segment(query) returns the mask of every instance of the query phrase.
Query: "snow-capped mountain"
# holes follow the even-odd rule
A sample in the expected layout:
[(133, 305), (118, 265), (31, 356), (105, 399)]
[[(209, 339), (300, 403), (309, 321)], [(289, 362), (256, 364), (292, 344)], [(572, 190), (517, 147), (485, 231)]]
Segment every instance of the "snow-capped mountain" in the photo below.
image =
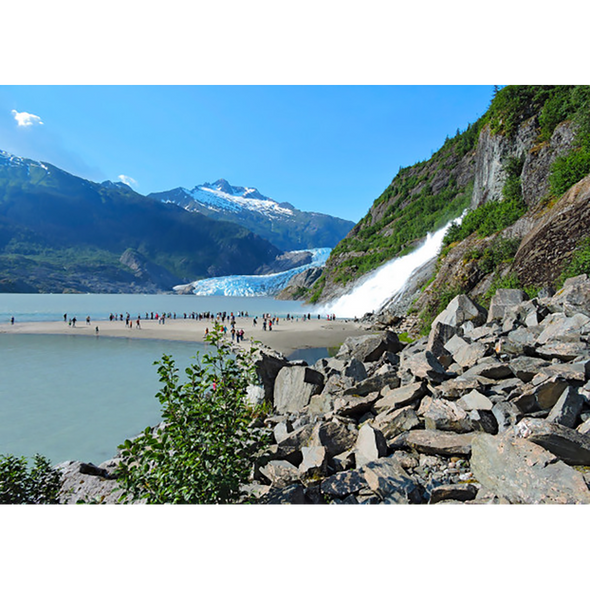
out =
[(286, 251), (315, 248), (334, 247), (354, 226), (354, 222), (323, 214), (301, 211), (288, 203), (280, 203), (263, 195), (255, 188), (230, 185), (226, 180), (221, 179), (216, 182), (199, 185), (190, 190), (182, 187), (159, 193), (152, 193), (147, 196), (160, 201), (176, 204), (190, 211), (195, 211), (212, 218), (238, 223)]
[(312, 261), (308, 264), (282, 272), (265, 275), (237, 275), (205, 279), (174, 287), (175, 291), (181, 293), (191, 293), (201, 296), (215, 295), (220, 296), (273, 296), (279, 293), (287, 284), (292, 277), (310, 268), (323, 267), (331, 251), (330, 247), (308, 250), (312, 255)]

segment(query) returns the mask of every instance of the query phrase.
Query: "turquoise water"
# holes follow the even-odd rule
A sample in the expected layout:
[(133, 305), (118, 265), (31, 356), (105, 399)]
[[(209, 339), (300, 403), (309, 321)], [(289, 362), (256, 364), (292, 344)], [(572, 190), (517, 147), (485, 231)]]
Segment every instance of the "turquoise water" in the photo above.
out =
[(181, 371), (190, 363), (198, 350), (204, 351), (205, 345), (193, 343), (138, 340), (119, 338), (82, 338), (70, 336), (0, 334), (0, 453), (31, 457), (36, 453), (44, 454), (54, 464), (67, 460), (79, 460), (98, 464), (114, 455), (119, 444), (143, 430), (147, 426), (160, 422), (160, 405), (155, 396), (160, 386), (154, 362), (164, 353), (173, 355)]
[(0, 294), (0, 325), (9, 322), (14, 315), (16, 322), (63, 320), (63, 315), (67, 313), (69, 317), (76, 316), (79, 320), (89, 315), (96, 320), (107, 320), (110, 314), (129, 314), (135, 318), (139, 313), (143, 318), (146, 313), (176, 313), (180, 318), (185, 313), (198, 312), (247, 312), (250, 316), (268, 313), (284, 317), (287, 313), (300, 315), (309, 311), (301, 302), (276, 300), (269, 297), (236, 297), (183, 295), (91, 294)]
[(280, 301), (265, 297), (208, 297), (164, 295), (30, 294), (0, 294), (0, 453), (31, 457), (36, 453), (44, 455), (54, 464), (67, 460), (80, 460), (97, 464), (115, 455), (118, 444), (160, 421), (160, 406), (155, 396), (160, 387), (154, 361), (159, 360), (163, 353), (172, 354), (181, 370), (188, 365), (198, 350), (205, 350), (203, 344), (119, 338), (89, 337), (80, 338), (72, 335), (1, 334), (2, 326), (14, 316), (16, 322), (63, 320), (64, 313), (81, 321), (89, 314), (93, 320), (107, 319), (110, 313), (138, 315), (148, 313), (176, 313), (178, 317), (195, 312), (247, 312), (251, 316), (267, 313), (282, 316), (305, 313), (301, 302)]

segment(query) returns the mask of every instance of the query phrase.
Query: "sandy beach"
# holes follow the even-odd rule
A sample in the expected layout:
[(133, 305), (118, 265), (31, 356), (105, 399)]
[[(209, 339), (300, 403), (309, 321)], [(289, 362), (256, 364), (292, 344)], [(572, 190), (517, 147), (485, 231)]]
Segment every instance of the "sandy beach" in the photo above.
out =
[[(140, 320), (140, 328), (134, 321), (133, 328), (126, 327), (125, 321), (93, 321), (87, 324), (85, 320), (77, 321), (74, 328), (64, 321), (33, 322), (6, 324), (0, 327), (0, 333), (25, 334), (72, 334), (89, 337), (97, 337), (96, 329), (98, 326), (98, 337), (119, 337), (126, 338), (172, 340), (192, 342), (204, 342), (206, 328), (211, 330), (214, 324), (213, 320), (167, 319), (163, 325), (156, 320)], [(236, 330), (244, 329), (244, 346), (250, 347), (252, 338), (287, 356), (296, 350), (310, 348), (337, 347), (349, 336), (365, 335), (369, 333), (358, 323), (348, 320), (309, 319), (305, 321), (280, 319), (278, 324), (273, 325), (272, 331), (262, 329), (262, 321), (259, 317), (257, 326), (253, 326), (252, 317), (236, 317)], [(230, 321), (226, 322), (228, 330), (227, 335), (230, 340)]]

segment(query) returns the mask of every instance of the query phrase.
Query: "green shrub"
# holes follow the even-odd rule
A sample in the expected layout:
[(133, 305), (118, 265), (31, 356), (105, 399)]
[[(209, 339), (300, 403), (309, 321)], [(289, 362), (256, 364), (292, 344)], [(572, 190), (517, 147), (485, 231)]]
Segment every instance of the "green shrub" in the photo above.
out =
[(34, 457), (32, 467), (24, 456), (20, 458), (9, 455), (0, 455), (0, 504), (57, 504), (62, 477), (58, 470), (53, 469), (46, 458), (38, 454)]
[(232, 356), (229, 344), (219, 329), (214, 329), (207, 338), (216, 352), (206, 354), (186, 369), (187, 382), (181, 384), (173, 359), (165, 354), (157, 367), (162, 388), (156, 396), (162, 405), (162, 416), (165, 426), (157, 431), (148, 427), (140, 436), (120, 446), (123, 458), (117, 472), (119, 482), (124, 491), (123, 501), (143, 499), (150, 503), (214, 504), (235, 502), (240, 496), (240, 486), (248, 481), (252, 466), (252, 457), (263, 442), (262, 434), (251, 427), (252, 413), (245, 400), (247, 386), (255, 381), (255, 369), (252, 360), (252, 351)]
[(559, 278), (557, 286), (558, 288), (562, 286), (566, 279), (582, 274), (586, 274), (590, 276), (590, 238), (585, 238), (578, 245), (571, 260), (562, 272)]

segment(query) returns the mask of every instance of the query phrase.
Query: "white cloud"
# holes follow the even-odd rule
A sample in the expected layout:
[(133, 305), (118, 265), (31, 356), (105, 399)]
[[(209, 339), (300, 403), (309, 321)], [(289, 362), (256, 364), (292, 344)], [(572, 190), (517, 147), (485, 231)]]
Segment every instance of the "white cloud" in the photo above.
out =
[(138, 186), (138, 182), (136, 180), (129, 176), (122, 174), (118, 176), (119, 180), (125, 184), (126, 184), (132, 188), (134, 188)]
[(11, 112), (19, 127), (28, 127), (36, 124), (43, 125), (43, 122), (39, 116), (30, 113), (24, 112), (19, 112), (13, 109)]

